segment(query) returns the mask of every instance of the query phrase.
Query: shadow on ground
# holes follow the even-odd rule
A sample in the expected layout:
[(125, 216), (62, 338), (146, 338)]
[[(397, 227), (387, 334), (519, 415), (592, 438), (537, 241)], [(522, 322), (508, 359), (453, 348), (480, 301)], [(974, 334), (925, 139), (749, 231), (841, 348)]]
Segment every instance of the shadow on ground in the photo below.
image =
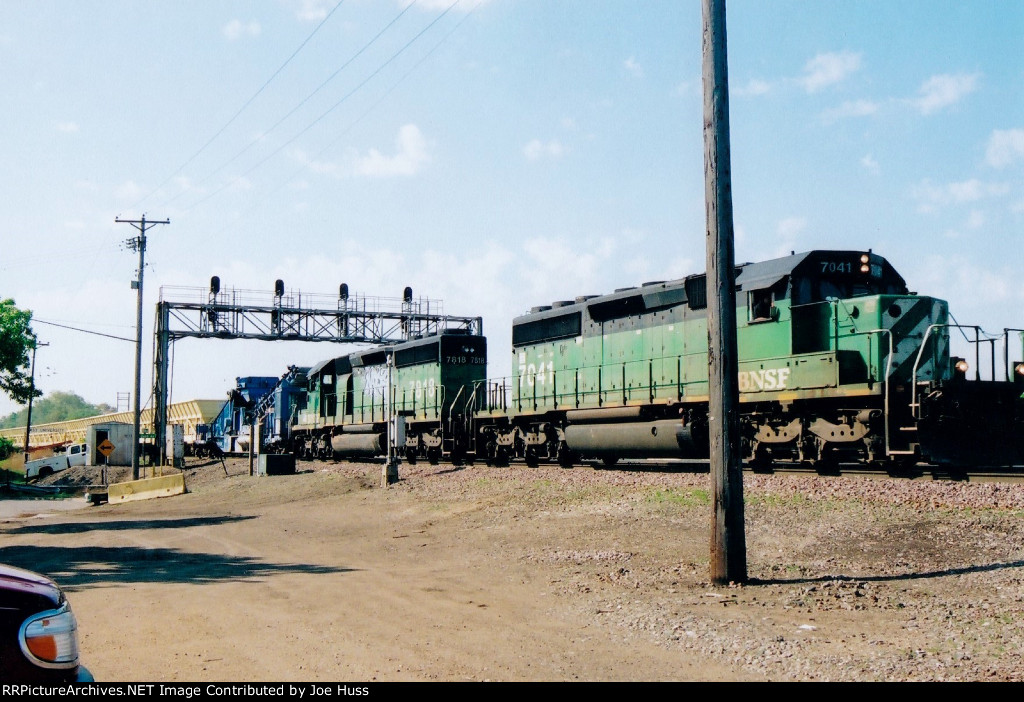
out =
[(43, 524), (26, 524), (11, 528), (3, 528), (0, 532), (13, 535), (34, 534), (68, 534), (101, 531), (114, 531), (148, 529), (164, 529), (214, 526), (257, 518), (253, 516), (226, 516), (186, 518), (157, 520), (131, 520), (57, 523)]
[(24, 545), (0, 547), (0, 562), (42, 573), (55, 580), (67, 590), (135, 583), (183, 583), (206, 584), (224, 581), (253, 580), (284, 574), (324, 575), (352, 572), (350, 568), (299, 563), (270, 563), (250, 557), (208, 553), (199, 553), (163, 548), (150, 549), (139, 547), (76, 547)]

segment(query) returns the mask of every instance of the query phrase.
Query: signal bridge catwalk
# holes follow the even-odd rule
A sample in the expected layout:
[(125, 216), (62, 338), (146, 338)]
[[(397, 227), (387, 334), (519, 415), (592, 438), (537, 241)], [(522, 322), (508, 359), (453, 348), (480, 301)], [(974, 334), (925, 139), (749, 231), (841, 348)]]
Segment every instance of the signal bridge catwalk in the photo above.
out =
[(445, 315), (441, 301), (413, 297), (412, 288), (406, 287), (401, 298), (373, 297), (350, 293), (347, 284), (340, 284), (337, 296), (285, 290), (283, 280), (276, 281), (273, 292), (237, 289), (221, 289), (219, 277), (214, 276), (208, 290), (203, 288), (162, 286), (156, 312), (154, 374), (154, 429), (161, 456), (164, 452), (169, 369), (169, 347), (172, 342), (184, 338), (250, 339), (272, 341), (282, 340), (390, 344), (451, 329), (463, 330), (473, 335), (482, 335), (482, 318)]

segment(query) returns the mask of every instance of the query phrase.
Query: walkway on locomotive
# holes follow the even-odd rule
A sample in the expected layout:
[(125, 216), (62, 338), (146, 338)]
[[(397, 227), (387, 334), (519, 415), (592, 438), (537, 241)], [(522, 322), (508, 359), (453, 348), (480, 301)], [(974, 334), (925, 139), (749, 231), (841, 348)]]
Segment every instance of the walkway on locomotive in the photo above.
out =
[(388, 408), (387, 388), (392, 388), (392, 411), (411, 420), (435, 421), (448, 416), (454, 406), (458, 408), (465, 405), (475, 384), (484, 380), (486, 372), (486, 337), (459, 333), (449, 330), (439, 335), (432, 335), (383, 348), (375, 347), (321, 362), (309, 370), (309, 399), (306, 410), (299, 414), (296, 430), (313, 430), (325, 427), (359, 426), (384, 422)]
[[(868, 251), (813, 251), (737, 267), (737, 311), (741, 402), (883, 394), (887, 381), (908, 383), (915, 372), (918, 380), (942, 379), (949, 375), (946, 302), (909, 292), (904, 280), (884, 258)], [(510, 378), (491, 381), (483, 406), (488, 413), (542, 414), (553, 410), (706, 402), (708, 398), (706, 276), (701, 274), (670, 282), (653, 282), (601, 296), (587, 296), (534, 309), (513, 321), (513, 370)]]

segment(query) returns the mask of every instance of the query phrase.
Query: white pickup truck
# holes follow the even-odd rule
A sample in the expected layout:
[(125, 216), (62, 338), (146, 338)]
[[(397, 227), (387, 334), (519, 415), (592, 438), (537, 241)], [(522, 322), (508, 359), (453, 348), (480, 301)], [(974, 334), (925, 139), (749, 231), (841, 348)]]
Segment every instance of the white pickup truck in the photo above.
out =
[(60, 453), (53, 456), (29, 461), (25, 465), (25, 480), (44, 478), (56, 472), (61, 471), (73, 466), (85, 465), (87, 454), (87, 445), (83, 443), (69, 445)]

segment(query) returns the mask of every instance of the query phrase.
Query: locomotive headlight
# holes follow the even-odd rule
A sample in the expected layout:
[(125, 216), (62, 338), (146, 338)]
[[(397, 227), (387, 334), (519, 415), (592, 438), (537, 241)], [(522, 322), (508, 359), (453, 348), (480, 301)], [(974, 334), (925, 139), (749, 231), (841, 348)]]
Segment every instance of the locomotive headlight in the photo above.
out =
[(860, 264), (861, 262), (860, 271), (862, 273), (870, 273), (870, 259), (869, 255), (865, 253), (860, 255)]
[(961, 374), (966, 374), (967, 370), (969, 369), (969, 365), (966, 360), (962, 359), (958, 359), (955, 364), (954, 367), (957, 372)]
[(1018, 379), (1024, 378), (1024, 362), (1017, 362), (1014, 367), (1014, 372)]

